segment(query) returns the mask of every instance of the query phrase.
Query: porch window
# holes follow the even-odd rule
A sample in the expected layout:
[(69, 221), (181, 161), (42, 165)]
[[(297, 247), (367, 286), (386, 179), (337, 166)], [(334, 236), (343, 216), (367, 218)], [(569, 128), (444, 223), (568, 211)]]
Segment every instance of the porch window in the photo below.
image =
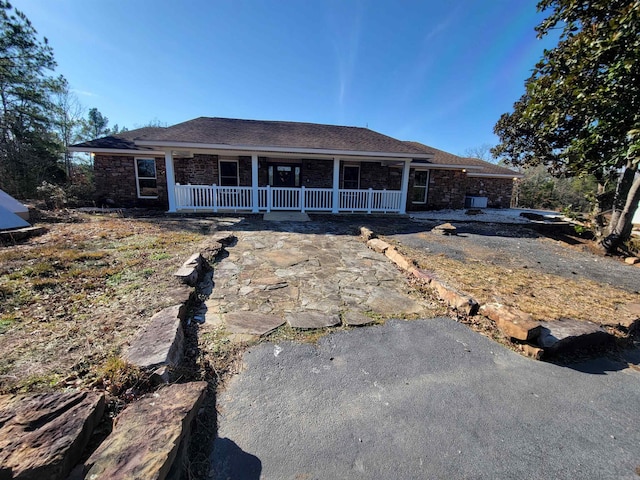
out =
[(360, 166), (356, 165), (343, 165), (343, 189), (359, 189), (360, 185)]
[(238, 177), (238, 162), (234, 160), (219, 160), (219, 181), (220, 186), (239, 186)]
[(425, 204), (427, 200), (428, 185), (429, 177), (429, 170), (422, 170), (420, 171), (415, 171), (414, 180), (413, 186), (411, 194), (411, 200), (413, 204)]
[(136, 166), (136, 177), (137, 193), (139, 198), (157, 198), (158, 194), (156, 168), (156, 163), (154, 158), (135, 158)]

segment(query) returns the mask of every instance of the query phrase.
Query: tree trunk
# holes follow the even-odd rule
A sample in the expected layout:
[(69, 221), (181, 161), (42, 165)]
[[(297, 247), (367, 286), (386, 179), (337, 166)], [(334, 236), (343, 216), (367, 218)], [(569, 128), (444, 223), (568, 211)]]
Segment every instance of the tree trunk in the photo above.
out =
[(597, 239), (599, 240), (603, 238), (605, 233), (605, 227), (604, 214), (606, 209), (604, 204), (605, 198), (605, 185), (600, 180), (597, 187), (597, 191), (594, 204), (593, 203), (592, 217), (594, 220), (594, 233)]
[[(609, 227), (609, 233), (602, 243), (609, 253), (613, 253), (625, 242), (630, 238), (633, 217), (640, 201), (640, 176), (636, 176), (638, 165), (629, 163), (625, 169), (625, 171), (616, 191), (616, 199), (614, 202), (614, 210)], [(621, 204), (623, 205), (621, 209), (616, 208)]]

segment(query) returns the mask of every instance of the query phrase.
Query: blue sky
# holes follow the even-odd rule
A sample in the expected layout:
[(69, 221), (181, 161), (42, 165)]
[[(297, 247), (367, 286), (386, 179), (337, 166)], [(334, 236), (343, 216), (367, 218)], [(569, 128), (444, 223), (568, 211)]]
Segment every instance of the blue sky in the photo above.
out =
[(492, 126), (524, 92), (524, 82), (545, 48), (553, 47), (555, 39), (537, 40), (534, 29), (543, 17), (536, 12), (536, 0), (389, 1), (311, 0), (229, 1), (21, 0), (12, 3), (26, 14), (41, 36), (46, 36), (54, 50), (59, 69), (86, 108), (97, 107), (113, 123), (133, 129), (155, 119), (170, 125), (201, 116), (300, 121), (366, 127), (400, 139), (417, 141), (457, 154), (484, 144), (496, 144)]

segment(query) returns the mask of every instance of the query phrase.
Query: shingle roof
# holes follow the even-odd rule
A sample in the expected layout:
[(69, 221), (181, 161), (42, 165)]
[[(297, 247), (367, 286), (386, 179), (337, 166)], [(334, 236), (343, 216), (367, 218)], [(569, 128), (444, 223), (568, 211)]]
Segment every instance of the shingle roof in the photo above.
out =
[(503, 175), (513, 177), (517, 177), (521, 175), (508, 168), (499, 166), (480, 159), (457, 156), (448, 152), (416, 142), (405, 142), (425, 152), (433, 153), (433, 157), (429, 162), (436, 165), (458, 165), (462, 168), (467, 167), (480, 167), (482, 168), (470, 170), (468, 174), (473, 176), (490, 175)]
[(407, 141), (406, 143), (421, 151), (428, 153), (432, 153), (434, 156), (430, 161), (430, 163), (438, 165), (458, 165), (461, 167), (470, 166), (470, 162), (466, 161), (467, 159), (455, 155), (420, 143), (419, 142)]
[(137, 129), (131, 130), (108, 136), (76, 144), (71, 147), (86, 148), (114, 149), (123, 150), (148, 150), (148, 147), (140, 147), (135, 144), (135, 140), (142, 138), (158, 130), (162, 130), (166, 127), (145, 127)]
[(392, 154), (415, 154), (419, 157), (424, 157), (425, 152), (407, 143), (365, 128), (297, 122), (248, 120), (222, 118), (200, 117), (189, 121), (163, 128), (155, 128), (148, 131), (136, 130), (137, 136), (133, 138), (129, 135), (121, 135), (93, 140), (75, 146), (95, 148), (137, 148), (133, 140), (144, 141), (145, 146), (152, 146), (156, 142), (164, 146), (175, 144), (177, 148), (184, 144), (221, 145), (232, 147), (267, 147), (320, 150), (387, 153)]

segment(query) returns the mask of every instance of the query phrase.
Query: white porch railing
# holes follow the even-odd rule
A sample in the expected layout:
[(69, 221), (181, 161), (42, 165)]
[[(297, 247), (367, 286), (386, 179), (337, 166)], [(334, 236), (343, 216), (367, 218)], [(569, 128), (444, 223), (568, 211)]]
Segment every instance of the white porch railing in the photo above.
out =
[[(176, 210), (191, 211), (252, 210), (252, 187), (231, 187), (212, 185), (184, 185), (176, 184), (175, 189)], [(258, 187), (258, 210), (263, 211), (281, 210), (308, 211), (332, 211), (333, 203), (333, 190), (329, 188), (295, 188), (273, 187)], [(371, 213), (378, 212), (387, 213), (400, 211), (401, 203), (401, 191), (393, 190), (354, 190), (340, 189), (338, 193), (339, 201), (339, 212), (362, 212)]]
[(339, 211), (362, 212), (372, 213), (373, 212), (380, 212), (384, 213), (393, 212), (399, 212), (401, 203), (401, 191), (373, 190), (374, 189), (362, 190), (349, 190), (341, 189), (339, 192)]

